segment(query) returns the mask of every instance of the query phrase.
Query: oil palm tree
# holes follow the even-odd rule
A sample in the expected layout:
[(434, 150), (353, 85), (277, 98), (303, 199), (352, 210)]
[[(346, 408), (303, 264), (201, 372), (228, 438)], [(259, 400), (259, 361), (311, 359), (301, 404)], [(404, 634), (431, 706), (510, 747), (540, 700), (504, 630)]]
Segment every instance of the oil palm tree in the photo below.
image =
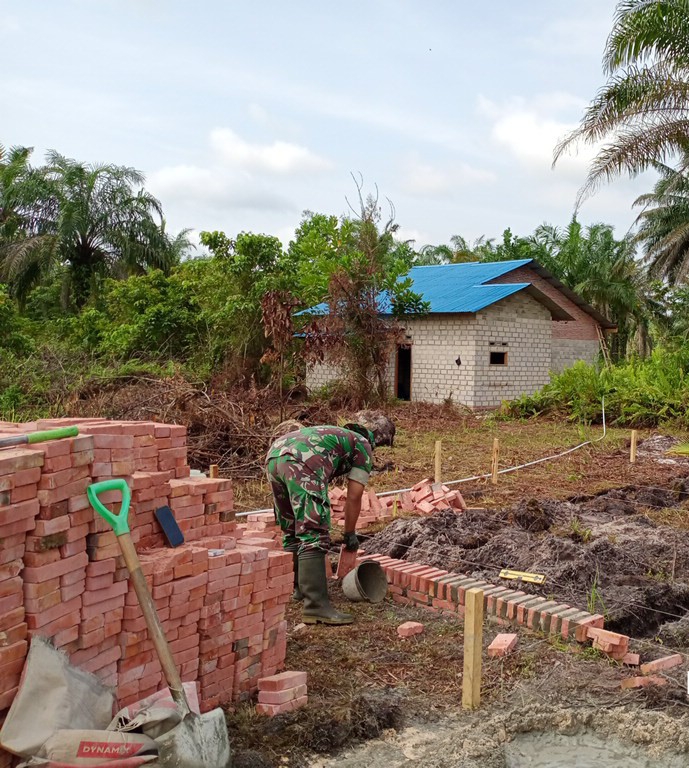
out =
[[(672, 285), (683, 283), (689, 273), (689, 174), (685, 171), (677, 171), (665, 164), (657, 163), (653, 165), (660, 175), (651, 193), (640, 196), (633, 205), (643, 207), (637, 219), (638, 227), (635, 240), (643, 245), (650, 276), (666, 280)], [(689, 165), (689, 155), (685, 155), (682, 164), (685, 168)]]
[(618, 357), (623, 357), (631, 341), (638, 335), (645, 337), (648, 323), (647, 282), (645, 273), (635, 256), (634, 243), (631, 237), (616, 240), (612, 227), (604, 224), (595, 224), (585, 228), (574, 218), (565, 230), (547, 225), (540, 226), (531, 238), (541, 249), (542, 257), (535, 257), (564, 283), (602, 314), (618, 324), (618, 332), (614, 339), (613, 352)]
[(603, 183), (626, 173), (633, 176), (651, 167), (654, 162), (666, 162), (689, 146), (689, 0), (622, 0), (617, 6), (613, 28), (606, 45), (603, 63), (608, 80), (588, 107), (579, 126), (560, 143), (555, 151), (555, 163), (568, 150), (580, 142), (593, 145), (606, 142), (598, 151), (577, 200), (577, 205)]
[(171, 239), (161, 226), (162, 213), (160, 203), (142, 188), (145, 177), (135, 169), (113, 165), (88, 165), (67, 158), (55, 152), (49, 152), (46, 166), (34, 169), (28, 167), (11, 185), (8, 196), (21, 223), (14, 237), (4, 240), (0, 245), (0, 277), (4, 278), (21, 301), (41, 278), (57, 265), (65, 265), (72, 299), (78, 308), (96, 291), (105, 276), (156, 268), (169, 272), (180, 249), (173, 248)]
[(483, 236), (478, 237), (471, 243), (461, 235), (453, 235), (450, 239), (450, 244), (434, 245), (424, 245), (414, 261), (414, 265), (435, 265), (453, 263), (464, 263), (478, 260), (492, 249), (493, 239), (487, 239)]

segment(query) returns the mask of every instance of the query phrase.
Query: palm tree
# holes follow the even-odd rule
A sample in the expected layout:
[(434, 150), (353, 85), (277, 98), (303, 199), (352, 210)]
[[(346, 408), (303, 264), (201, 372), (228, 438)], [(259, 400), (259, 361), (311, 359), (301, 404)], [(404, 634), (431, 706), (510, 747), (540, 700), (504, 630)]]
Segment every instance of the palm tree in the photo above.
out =
[(603, 224), (595, 224), (585, 228), (574, 218), (565, 231), (545, 225), (536, 230), (534, 240), (546, 246), (550, 256), (549, 260), (539, 259), (565, 284), (602, 314), (608, 317), (618, 325), (618, 332), (614, 339), (613, 352), (617, 358), (624, 356), (631, 341), (639, 334), (645, 337), (648, 318), (646, 295), (647, 289), (645, 273), (636, 259), (632, 237), (616, 240), (611, 226)]
[(450, 245), (427, 245), (423, 246), (414, 261), (414, 265), (435, 265), (451, 263), (465, 263), (479, 260), (483, 255), (491, 250), (493, 246), (493, 240), (480, 236), (471, 243), (460, 235), (453, 235), (450, 239)]
[[(653, 165), (660, 175), (651, 193), (640, 196), (633, 205), (644, 207), (636, 220), (639, 226), (634, 240), (643, 244), (650, 276), (666, 280), (672, 285), (682, 283), (689, 273), (689, 174), (685, 171), (676, 171), (660, 162)], [(685, 167), (689, 164), (689, 155), (685, 155), (682, 162)]]
[(597, 153), (584, 184), (578, 195), (577, 205), (603, 183), (626, 173), (633, 177), (658, 162), (664, 162), (689, 147), (689, 2), (685, 0), (622, 0), (617, 6), (613, 29), (607, 41), (603, 63), (608, 80), (588, 107), (579, 126), (559, 144), (555, 151), (555, 163), (568, 150), (580, 141), (594, 145), (601, 141), (607, 142)]
[(70, 292), (76, 305), (80, 307), (96, 292), (104, 276), (138, 272), (150, 268), (158, 268), (168, 273), (179, 253), (161, 225), (162, 210), (157, 199), (142, 189), (144, 176), (132, 168), (113, 165), (87, 165), (67, 158), (55, 152), (49, 152), (47, 165), (37, 169), (27, 168), (11, 185), (7, 198), (14, 204), (21, 223), (15, 236), (0, 242), (0, 276), (7, 280), (21, 302), (39, 280), (57, 265), (66, 265)]

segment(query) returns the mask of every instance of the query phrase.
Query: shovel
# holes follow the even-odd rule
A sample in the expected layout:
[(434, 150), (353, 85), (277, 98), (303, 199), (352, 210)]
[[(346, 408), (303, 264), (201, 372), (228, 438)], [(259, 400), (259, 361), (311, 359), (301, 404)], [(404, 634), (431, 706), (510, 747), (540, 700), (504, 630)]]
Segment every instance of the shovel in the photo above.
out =
[(50, 440), (59, 439), (76, 436), (80, 433), (77, 426), (58, 428), (51, 430), (41, 431), (25, 434), (21, 434), (0, 438), (0, 448), (4, 448), (18, 445), (33, 444)]
[[(92, 506), (111, 526), (116, 536), (147, 625), (148, 633), (155, 647), (164, 675), (172, 696), (182, 715), (181, 722), (165, 734), (156, 738), (159, 748), (159, 764), (165, 768), (227, 768), (230, 760), (230, 746), (224, 714), (220, 707), (199, 716), (191, 712), (184, 690), (152, 598), (144, 577), (128, 525), (128, 514), (131, 497), (130, 489), (124, 479), (111, 479), (90, 485), (87, 489), (87, 495)], [(118, 515), (110, 512), (99, 499), (98, 495), (109, 491), (119, 491), (123, 497)]]

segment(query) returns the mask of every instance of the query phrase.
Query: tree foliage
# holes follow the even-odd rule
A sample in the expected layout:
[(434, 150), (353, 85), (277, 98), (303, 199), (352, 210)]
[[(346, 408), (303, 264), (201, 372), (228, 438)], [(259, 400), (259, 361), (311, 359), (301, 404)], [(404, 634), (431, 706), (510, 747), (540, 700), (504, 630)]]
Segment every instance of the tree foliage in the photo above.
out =
[(409, 268), (412, 255), (407, 243), (398, 244), (394, 236), (398, 229), (392, 207), (389, 216), (383, 223), (382, 211), (377, 195), (364, 198), (361, 185), (357, 183), (358, 209), (353, 217), (344, 219), (330, 239), (333, 248), (331, 257), (337, 264), (329, 276), (325, 306), (305, 327), (306, 352), (310, 362), (331, 362), (344, 369), (352, 399), (362, 403), (384, 399), (387, 395), (386, 375), (391, 352), (402, 331), (397, 319), (406, 314), (427, 312), (427, 304), (412, 289), (410, 279), (404, 277)]
[(61, 266), (65, 266), (65, 304), (71, 298), (77, 307), (82, 307), (91, 296), (98, 294), (106, 277), (141, 273), (150, 267), (168, 272), (184, 253), (188, 244), (183, 234), (171, 239), (164, 230), (160, 203), (142, 188), (144, 181), (142, 174), (132, 168), (107, 164), (88, 165), (65, 157), (55, 152), (48, 152), (45, 166), (34, 168), (29, 165), (30, 149), (13, 149), (0, 166), (0, 187), (2, 218), (0, 226), (0, 276), (6, 280), (20, 301), (24, 301), (31, 289), (55, 272)]
[[(688, 170), (677, 171), (666, 165), (657, 162), (654, 166), (660, 175), (651, 193), (638, 197), (634, 205), (642, 208), (637, 219), (638, 228), (635, 237), (636, 242), (641, 243), (644, 249), (650, 275), (673, 284), (685, 283), (689, 270), (689, 179)], [(683, 166), (689, 164), (689, 153), (683, 161)]]
[(689, 0), (621, 0), (617, 5), (614, 25), (606, 45), (603, 62), (608, 79), (587, 109), (578, 127), (557, 146), (555, 153), (555, 161), (579, 143), (594, 145), (604, 141), (593, 162), (578, 198), (578, 204), (602, 184), (625, 173), (633, 176), (647, 169), (657, 162), (666, 162), (686, 150), (689, 133)]

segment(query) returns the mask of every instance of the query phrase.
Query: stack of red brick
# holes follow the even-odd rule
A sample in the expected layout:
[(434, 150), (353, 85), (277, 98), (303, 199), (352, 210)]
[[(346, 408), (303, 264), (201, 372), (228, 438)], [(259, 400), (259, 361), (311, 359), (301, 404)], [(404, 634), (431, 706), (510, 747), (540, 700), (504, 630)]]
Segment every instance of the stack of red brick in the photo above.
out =
[(257, 711), (262, 714), (273, 716), (297, 709), (308, 704), (307, 685), (307, 672), (286, 671), (280, 674), (266, 677), (258, 681), (259, 692), (258, 697)]
[[(184, 680), (198, 680), (204, 708), (255, 693), (260, 677), (274, 673), (284, 666), (286, 627), (283, 611), (292, 589), (292, 557), (273, 551), (276, 542), (254, 536), (244, 538), (234, 519), (231, 481), (192, 476), (186, 461), (185, 427), (147, 422), (116, 422), (101, 420), (54, 420), (18, 425), (0, 423), (0, 436), (77, 424), (80, 436), (0, 451), (0, 724), (14, 697), (32, 634), (48, 637), (79, 666), (97, 674), (104, 682), (117, 688), (120, 700), (126, 704), (161, 688), (162, 677), (112, 531), (90, 508), (85, 488), (96, 480), (123, 476), (131, 487), (130, 528)], [(181, 548), (169, 549), (154, 516), (156, 507), (170, 505), (187, 540)], [(119, 493), (101, 494), (101, 500), (114, 511), (119, 511)], [(0, 768), (7, 760), (0, 750)]]
[[(400, 512), (424, 515), (429, 515), (440, 509), (450, 508), (459, 511), (466, 510), (466, 505), (459, 490), (451, 490), (446, 486), (428, 479), (424, 479), (412, 487), (410, 491), (379, 498), (371, 488), (364, 493), (358, 527), (364, 528), (372, 524), (392, 521)], [(333, 520), (340, 525), (344, 523), (344, 507), (346, 499), (346, 489), (335, 487), (329, 491)]]

